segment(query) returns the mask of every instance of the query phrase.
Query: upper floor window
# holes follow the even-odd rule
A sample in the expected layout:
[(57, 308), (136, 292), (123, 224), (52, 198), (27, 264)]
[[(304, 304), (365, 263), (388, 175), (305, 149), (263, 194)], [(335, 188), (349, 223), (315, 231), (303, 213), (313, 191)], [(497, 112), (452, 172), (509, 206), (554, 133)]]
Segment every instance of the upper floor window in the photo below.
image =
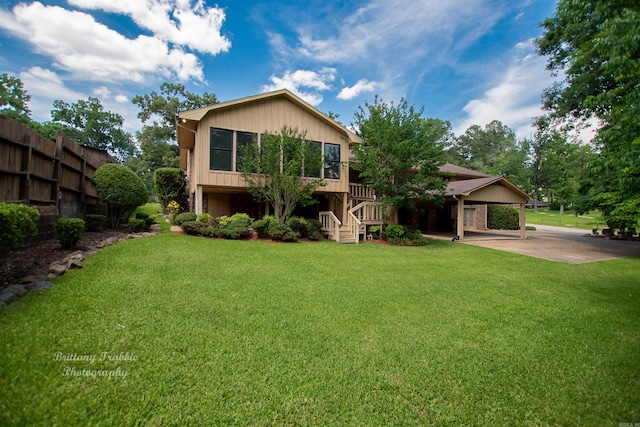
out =
[(236, 172), (242, 172), (242, 163), (243, 157), (245, 150), (249, 148), (251, 144), (257, 143), (257, 135), (256, 133), (237, 131), (236, 134)]
[[(305, 177), (316, 178), (321, 178), (322, 166), (321, 168), (322, 164), (318, 169), (313, 170), (305, 167), (304, 174)], [(321, 155), (322, 149), (322, 143), (320, 142), (314, 141), (310, 141), (310, 143), (314, 150), (315, 151)]]
[(324, 178), (329, 179), (340, 179), (340, 145), (336, 144), (324, 143)]
[(210, 128), (210, 169), (215, 170), (232, 171), (233, 161), (233, 131), (229, 130), (214, 128)]

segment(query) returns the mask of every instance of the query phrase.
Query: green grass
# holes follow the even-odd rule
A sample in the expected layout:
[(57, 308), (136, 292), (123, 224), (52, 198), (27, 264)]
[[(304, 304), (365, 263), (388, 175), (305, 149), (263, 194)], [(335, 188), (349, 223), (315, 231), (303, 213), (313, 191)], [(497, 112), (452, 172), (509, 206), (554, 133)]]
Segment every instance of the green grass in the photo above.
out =
[(582, 215), (576, 215), (575, 210), (565, 210), (562, 216), (559, 211), (555, 211), (544, 208), (539, 208), (537, 213), (532, 209), (526, 209), (526, 222), (532, 224), (546, 225), (566, 227), (577, 228), (588, 230), (595, 228), (603, 229), (607, 228), (606, 223), (602, 220), (600, 212), (592, 212)]
[[(450, 425), (613, 425), (640, 420), (640, 258), (576, 265), (568, 265), (449, 242), (434, 242), (425, 247), (394, 247), (376, 244), (340, 245), (330, 242), (289, 244), (248, 241), (211, 240), (168, 233), (132, 240), (112, 245), (86, 261), (84, 269), (67, 272), (46, 292), (28, 295), (0, 312), (0, 425)], [(65, 368), (110, 371), (128, 374), (111, 378), (65, 375)], [(97, 357), (95, 361), (59, 361), (55, 354)], [(121, 355), (126, 360), (99, 360)]]

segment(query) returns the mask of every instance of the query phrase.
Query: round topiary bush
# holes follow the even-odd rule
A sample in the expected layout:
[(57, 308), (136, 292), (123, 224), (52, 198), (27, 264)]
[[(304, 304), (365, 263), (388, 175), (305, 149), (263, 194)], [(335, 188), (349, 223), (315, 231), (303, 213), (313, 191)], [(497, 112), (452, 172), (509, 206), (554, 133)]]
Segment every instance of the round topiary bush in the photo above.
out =
[(141, 178), (128, 168), (119, 164), (105, 164), (96, 170), (93, 180), (100, 198), (107, 204), (108, 218), (111, 228), (118, 228), (121, 222), (127, 220), (131, 214), (137, 207), (146, 203), (148, 199), (148, 194), (144, 183)]
[(174, 221), (176, 225), (180, 226), (186, 222), (197, 221), (197, 214), (193, 212), (186, 212), (179, 214), (175, 217)]

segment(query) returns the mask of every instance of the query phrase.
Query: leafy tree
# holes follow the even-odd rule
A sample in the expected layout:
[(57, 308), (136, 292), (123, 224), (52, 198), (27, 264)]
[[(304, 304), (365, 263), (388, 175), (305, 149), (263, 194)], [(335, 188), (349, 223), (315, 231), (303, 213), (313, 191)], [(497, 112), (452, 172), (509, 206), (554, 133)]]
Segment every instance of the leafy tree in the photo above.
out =
[(31, 98), (25, 90), (22, 81), (18, 78), (4, 73), (0, 75), (0, 115), (6, 116), (14, 119), (26, 124), (30, 123), (30, 111), (27, 105)]
[[(202, 107), (215, 104), (218, 102), (215, 95), (206, 92), (200, 95), (187, 91), (183, 84), (175, 84), (166, 82), (161, 84), (160, 89), (160, 93), (153, 91), (148, 94), (135, 96), (131, 101), (141, 109), (137, 116), (145, 123), (153, 117), (157, 117), (160, 119), (159, 123), (154, 121), (154, 125), (164, 130), (164, 134), (160, 137), (156, 132), (156, 138), (165, 141), (176, 141), (175, 121), (175, 117), (178, 112)], [(146, 132), (144, 127), (142, 132)]]
[(595, 201), (606, 215), (615, 211), (615, 206), (624, 206), (625, 215), (640, 215), (640, 102), (640, 6), (636, 0), (602, 0), (584, 1), (560, 0), (553, 15), (542, 23), (545, 33), (536, 41), (540, 55), (548, 55), (547, 68), (565, 76), (564, 81), (549, 88), (544, 94), (545, 106), (553, 116), (574, 124), (593, 118), (597, 119), (602, 125), (597, 134), (598, 154), (592, 165), (592, 170), (599, 178), (599, 194)]
[[(98, 98), (90, 97), (86, 100), (79, 100), (75, 103), (70, 104), (58, 99), (53, 104), (54, 108), (51, 113), (54, 124), (59, 122), (62, 131), (79, 144), (108, 151), (118, 159), (126, 159), (135, 153), (135, 145), (132, 135), (123, 129), (123, 118), (119, 114), (105, 111)], [(55, 130), (56, 125), (43, 125)], [(44, 135), (50, 137), (52, 135)]]
[(306, 140), (306, 134), (284, 127), (280, 133), (264, 134), (261, 138), (260, 144), (251, 144), (244, 149), (239, 168), (251, 194), (259, 201), (268, 201), (274, 209), (275, 216), (278, 223), (283, 224), (291, 215), (297, 206), (308, 206), (316, 202), (312, 196), (315, 190), (319, 187), (325, 185), (322, 179), (305, 177), (305, 171), (318, 171), (322, 166), (322, 154), (312, 142)]
[(185, 206), (187, 201), (185, 172), (179, 168), (159, 168), (155, 170), (154, 175), (155, 191), (162, 206), (165, 211), (170, 201), (175, 201), (179, 204)]
[[(185, 86), (181, 84), (164, 83), (160, 86), (160, 92), (153, 91), (148, 94), (135, 96), (131, 101), (140, 108), (138, 116), (144, 124), (142, 128), (136, 135), (140, 145), (140, 154), (134, 158), (128, 160), (126, 164), (143, 179), (149, 191), (153, 192), (155, 188), (153, 174), (156, 169), (163, 167), (173, 168), (179, 166), (179, 148), (176, 143), (176, 134), (175, 117), (178, 112), (190, 109), (198, 108), (218, 103), (215, 94), (204, 93), (200, 95), (185, 90)], [(150, 120), (152, 124), (147, 124)]]
[(112, 228), (118, 228), (122, 221), (127, 221), (132, 212), (139, 206), (147, 202), (148, 194), (141, 178), (128, 168), (119, 164), (106, 164), (97, 169), (93, 177), (93, 181), (99, 196), (107, 205), (108, 219)]
[(474, 125), (467, 129), (464, 134), (456, 138), (453, 144), (448, 150), (448, 156), (451, 162), (471, 169), (480, 171), (491, 175), (504, 176), (515, 184), (525, 188), (528, 181), (527, 170), (525, 166), (527, 159), (526, 149), (517, 141), (515, 133), (507, 126), (495, 119), (483, 128), (478, 125)]
[(443, 148), (445, 141), (451, 136), (450, 123), (437, 119), (425, 119), (421, 117), (423, 109), (417, 111), (403, 99), (396, 105), (387, 105), (377, 95), (373, 104), (367, 103), (355, 112), (355, 125), (364, 142), (351, 148), (356, 160), (350, 166), (358, 172), (364, 184), (372, 188), (381, 199), (382, 204), (386, 207), (415, 209), (415, 200), (441, 202), (446, 184), (437, 174), (439, 166), (445, 162)]
[(150, 193), (155, 192), (154, 175), (154, 171), (160, 168), (175, 168), (179, 167), (179, 148), (175, 143), (171, 143), (166, 137), (164, 128), (155, 123), (151, 126), (145, 126), (143, 131), (137, 133), (137, 138), (139, 145), (139, 151), (136, 156), (126, 159), (125, 165), (138, 174), (142, 179)]

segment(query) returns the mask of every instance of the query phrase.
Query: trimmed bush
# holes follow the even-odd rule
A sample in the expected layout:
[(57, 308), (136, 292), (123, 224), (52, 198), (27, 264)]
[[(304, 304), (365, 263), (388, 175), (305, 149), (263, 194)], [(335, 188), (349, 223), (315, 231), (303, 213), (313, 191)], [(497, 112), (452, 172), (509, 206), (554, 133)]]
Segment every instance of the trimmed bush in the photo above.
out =
[(197, 214), (193, 212), (185, 212), (180, 214), (179, 214), (175, 217), (174, 221), (175, 225), (182, 226), (183, 223), (188, 222), (197, 221)]
[(380, 238), (380, 226), (376, 225), (374, 226), (370, 226), (368, 230), (374, 240)]
[(222, 231), (217, 225), (215, 226), (205, 226), (202, 230), (202, 234), (203, 236), (213, 238), (222, 237)]
[(130, 169), (120, 164), (106, 164), (97, 169), (92, 179), (96, 187), (98, 194), (103, 201), (107, 203), (107, 208), (108, 212), (107, 217), (112, 228), (118, 228), (121, 222), (128, 220), (135, 208), (146, 203), (148, 199), (148, 194), (144, 183), (141, 178)]
[(268, 238), (269, 236), (268, 228), (271, 223), (275, 223), (276, 221), (275, 216), (265, 215), (262, 219), (254, 221), (251, 226), (256, 233), (259, 238)]
[(146, 230), (149, 230), (151, 226), (155, 223), (156, 223), (154, 216), (152, 215), (145, 214), (141, 212), (137, 212), (135, 216), (136, 219), (142, 220), (145, 222)]
[(381, 234), (381, 238), (385, 240), (399, 239), (405, 236), (406, 230), (404, 226), (400, 225), (392, 224), (394, 225), (389, 225), (385, 228), (383, 230)]
[(299, 234), (300, 237), (304, 238), (308, 236), (309, 227), (309, 223), (305, 218), (293, 216), (287, 219), (286, 223), (291, 229), (293, 231)]
[(272, 222), (269, 224), (268, 231), (269, 237), (274, 240), (279, 240), (289, 242), (296, 242), (299, 236), (298, 233), (294, 232), (290, 227), (285, 224), (280, 224), (276, 222)]
[(63, 248), (68, 249), (75, 247), (82, 238), (83, 232), (85, 228), (85, 221), (79, 218), (59, 218), (55, 226), (56, 237), (61, 244)]
[(36, 223), (40, 218), (39, 212), (34, 208), (21, 204), (0, 203), (0, 262), (26, 238), (35, 235), (38, 231)]
[(144, 232), (149, 230), (149, 227), (144, 219), (143, 219), (134, 218), (130, 219), (127, 225), (127, 228), (129, 232), (134, 233)]
[(503, 205), (488, 205), (487, 214), (487, 226), (489, 229), (506, 230), (516, 230), (520, 229), (520, 219), (518, 210), (512, 207)]
[(211, 221), (212, 217), (211, 215), (207, 213), (203, 213), (198, 216), (198, 221), (203, 223), (205, 224), (209, 224)]
[(198, 221), (193, 220), (191, 221), (186, 221), (181, 224), (181, 227), (184, 232), (190, 235), (202, 235), (203, 231), (206, 226), (206, 225)]
[(85, 216), (85, 231), (92, 232), (98, 232), (103, 230), (106, 223), (107, 217), (103, 215), (93, 214), (89, 214)]
[(250, 224), (243, 218), (231, 221), (227, 226), (222, 229), (223, 236), (228, 239), (238, 240), (239, 239), (247, 239), (250, 235)]

